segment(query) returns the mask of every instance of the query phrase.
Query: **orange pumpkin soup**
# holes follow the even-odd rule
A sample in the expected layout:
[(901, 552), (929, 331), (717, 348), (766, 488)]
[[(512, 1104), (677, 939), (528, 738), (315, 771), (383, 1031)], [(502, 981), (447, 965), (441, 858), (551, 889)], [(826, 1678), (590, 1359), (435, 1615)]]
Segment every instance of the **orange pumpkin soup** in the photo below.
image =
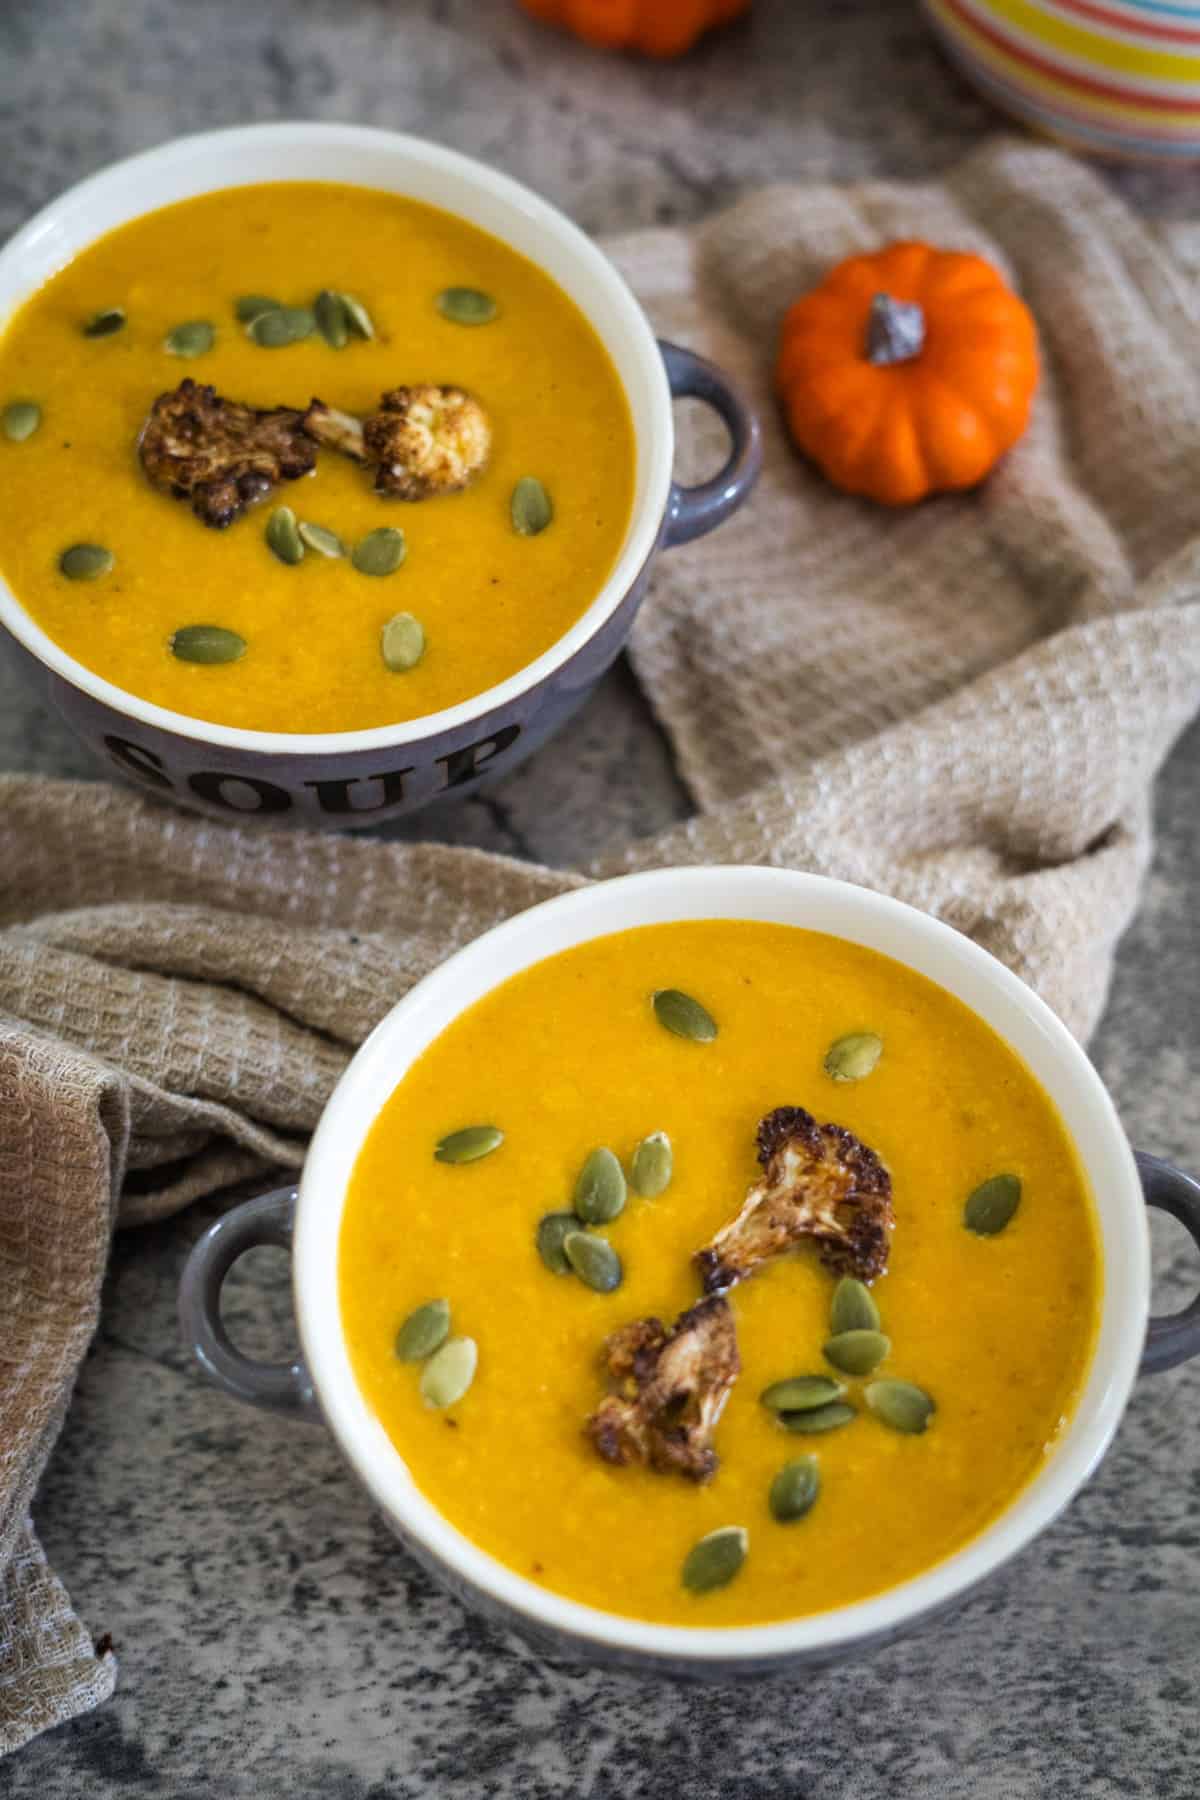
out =
[[(175, 711), (232, 726), (286, 732), (353, 730), (421, 717), (468, 699), (518, 672), (556, 642), (596, 598), (617, 558), (630, 517), (637, 454), (626, 396), (603, 344), (571, 299), (533, 263), (460, 218), (384, 192), (323, 183), (275, 183), (214, 192), (137, 219), (84, 250), (21, 308), (0, 340), (0, 572), (36, 622), (75, 658), (119, 687)], [(208, 403), (185, 393), (156, 433), (143, 434), (155, 400), (188, 380), (215, 393)], [(240, 491), (209, 479), (207, 512), (197, 497), (216, 460), (244, 484)], [(314, 440), (308, 408), (316, 395), (333, 422)], [(264, 428), (248, 409), (281, 414)]]
[[(1041, 1468), (1076, 1400), (1091, 1354), (1103, 1278), (1091, 1202), (1065, 1127), (1035, 1079), (986, 1025), (944, 990), (882, 955), (817, 933), (760, 923), (715, 920), (648, 927), (599, 939), (530, 967), (467, 1010), (412, 1066), (377, 1119), (357, 1162), (342, 1224), (339, 1270), (342, 1319), (357, 1381), (425, 1495), (467, 1537), (521, 1574), (579, 1602), (651, 1621), (730, 1626), (784, 1619), (859, 1600), (922, 1572), (979, 1533)], [(699, 1301), (703, 1271), (694, 1256), (715, 1239), (736, 1279), (723, 1300), (741, 1364), (709, 1442), (716, 1468), (609, 1459), (593, 1422), (607, 1395), (628, 1412), (639, 1384), (635, 1358), (606, 1378), (602, 1353), (611, 1333), (650, 1316), (669, 1324)], [(834, 1243), (801, 1236), (786, 1254), (746, 1257), (745, 1226), (719, 1237), (763, 1175), (754, 1152), (758, 1123), (784, 1105), (846, 1129), (820, 1139), (837, 1158), (856, 1156), (864, 1207), (895, 1216), (881, 1244), (888, 1272), (874, 1279), (881, 1241), (860, 1241), (862, 1286)], [(585, 1212), (556, 1245), (545, 1215)]]

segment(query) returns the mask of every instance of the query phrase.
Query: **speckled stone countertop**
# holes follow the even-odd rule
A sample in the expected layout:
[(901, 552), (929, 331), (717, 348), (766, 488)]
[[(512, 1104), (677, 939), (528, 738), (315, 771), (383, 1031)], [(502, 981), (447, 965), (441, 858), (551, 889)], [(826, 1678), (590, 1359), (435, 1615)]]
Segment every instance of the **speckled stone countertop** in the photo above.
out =
[[(857, 1664), (755, 1689), (687, 1690), (545, 1664), (447, 1599), (397, 1548), (321, 1432), (244, 1411), (199, 1383), (177, 1345), (173, 1302), (181, 1262), (215, 1207), (117, 1242), (98, 1336), (35, 1510), (46, 1549), (90, 1625), (114, 1637), (122, 1672), (112, 1703), (0, 1764), (0, 1793), (15, 1800), (308, 1800), (642, 1800), (1135, 1800), (1184, 1800), (1200, 1788), (1196, 1671), (1200, 1644), (1200, 1366), (1140, 1383), (1112, 1454), (1062, 1520), (954, 1616)], [(934, 174), (996, 125), (993, 116), (938, 59), (911, 0), (756, 0), (755, 18), (669, 70), (607, 58), (537, 30), (504, 0), (7, 0), (0, 7), (0, 236), (64, 186), (117, 156), (185, 131), (276, 116), (348, 119), (426, 133), (491, 161), (540, 188), (594, 231), (698, 216), (747, 186), (774, 178)], [(1191, 731), (1166, 768), (1158, 792), (1159, 851), (1139, 921), (1124, 943), (1096, 1057), (1136, 1142), (1200, 1170), (1200, 1017), (1195, 896), (1200, 889), (1200, 729)], [(565, 864), (687, 812), (668, 752), (627, 672), (617, 669), (570, 732), (492, 794), (423, 821), (421, 832)], [(0, 657), (0, 767), (91, 777), (96, 771)], [(281, 1260), (263, 1251), (243, 1262), (229, 1290), (233, 1329), (250, 1350), (270, 1354), (287, 1342), (288, 1292)], [(1134, 170), (1113, 177), (1133, 205), (1168, 221), (1200, 214), (1200, 174)], [(1179, 1233), (1157, 1236), (1158, 1305), (1177, 1304), (1198, 1274)]]

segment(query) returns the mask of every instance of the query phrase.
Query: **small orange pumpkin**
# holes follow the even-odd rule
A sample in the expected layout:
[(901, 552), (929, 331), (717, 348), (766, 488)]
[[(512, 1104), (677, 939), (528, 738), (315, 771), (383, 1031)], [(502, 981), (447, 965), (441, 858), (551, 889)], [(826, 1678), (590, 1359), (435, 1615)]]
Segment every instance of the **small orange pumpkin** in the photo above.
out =
[(795, 301), (784, 319), (777, 369), (778, 384), (793, 440), (839, 488), (894, 506), (910, 504), (938, 491), (968, 488), (978, 483), (1024, 432), (1039, 374), (1036, 326), (1028, 309), (991, 264), (977, 255), (943, 250), (918, 242), (896, 242), (875, 253), (855, 256), (840, 263), (815, 290)]
[(519, 0), (526, 11), (543, 21), (564, 27), (591, 44), (604, 48), (637, 50), (653, 56), (670, 57), (685, 53), (708, 29), (726, 23), (748, 10), (752, 0)]

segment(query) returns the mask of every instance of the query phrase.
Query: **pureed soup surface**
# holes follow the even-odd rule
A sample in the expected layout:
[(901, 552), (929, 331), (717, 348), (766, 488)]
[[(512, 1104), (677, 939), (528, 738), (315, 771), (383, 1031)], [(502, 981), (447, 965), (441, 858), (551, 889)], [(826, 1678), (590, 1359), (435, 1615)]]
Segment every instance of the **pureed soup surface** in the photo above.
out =
[[(822, 934), (760, 923), (716, 920), (644, 928), (596, 940), (527, 969), (465, 1012), (413, 1065), (377, 1119), (354, 1171), (340, 1238), (340, 1294), (345, 1333), (359, 1385), (425, 1494), (463, 1534), (517, 1571), (574, 1600), (650, 1621), (729, 1626), (774, 1621), (854, 1601), (920, 1573), (977, 1534), (1038, 1470), (1071, 1409), (1091, 1357), (1102, 1279), (1092, 1207), (1070, 1141), (1047, 1095), (995, 1034), (950, 994), (892, 960)], [(789, 1434), (758, 1399), (767, 1385), (795, 1374), (836, 1372), (822, 1358), (835, 1280), (809, 1247), (771, 1263), (730, 1290), (743, 1367), (714, 1436), (721, 1464), (711, 1483), (602, 1462), (582, 1428), (606, 1389), (599, 1356), (606, 1333), (645, 1314), (670, 1322), (700, 1295), (691, 1255), (739, 1210), (757, 1171), (753, 1142), (760, 1117), (786, 1103), (847, 1127), (882, 1157), (892, 1175), (895, 1225), (889, 1272), (872, 1287), (892, 1349), (875, 1375), (917, 1382), (937, 1404), (923, 1436), (892, 1431), (862, 1405), (863, 1382), (843, 1376), (859, 1416), (822, 1436)], [(571, 1206), (576, 1173), (596, 1144), (610, 1145), (626, 1165), (639, 1140), (657, 1130), (670, 1135), (675, 1174), (659, 1199), (629, 1198), (624, 1214), (600, 1229), (623, 1259), (624, 1284), (608, 1296), (542, 1266), (533, 1241), (542, 1214)], [(421, 1401), (419, 1367), (393, 1354), (397, 1329), (412, 1309), (437, 1296), (451, 1302), (451, 1332), (477, 1341), (478, 1371), (463, 1400), (443, 1411)], [(749, 1532), (747, 1559), (728, 1586), (698, 1595), (682, 1587), (680, 1566), (698, 1538), (727, 1525)], [(1015, 1218), (993, 1238), (964, 1229), (964, 1200), (982, 1181), (1001, 1171), (1020, 1176), (1024, 1192)], [(780, 1525), (768, 1511), (768, 1489), (781, 1466), (807, 1453), (817, 1457), (822, 1490), (804, 1518)], [(697, 996), (719, 1023), (718, 1038), (703, 1045), (671, 1035), (657, 1022), (649, 996), (671, 986)], [(836, 1084), (822, 1067), (831, 1042), (863, 1029), (883, 1037), (883, 1057), (867, 1079)], [(447, 1167), (432, 1156), (443, 1134), (486, 1121), (505, 1131), (503, 1146), (478, 1162)]]
[[(621, 549), (631, 510), (636, 454), (628, 402), (606, 350), (579, 310), (547, 275), (495, 238), (444, 212), (383, 192), (333, 184), (288, 183), (242, 187), (186, 201), (127, 224), (87, 249), (29, 300), (0, 341), (0, 412), (17, 400), (41, 406), (41, 427), (22, 443), (0, 434), (0, 571), (31, 616), (69, 653), (117, 686), (176, 711), (238, 727), (288, 732), (361, 729), (425, 715), (470, 698), (519, 671), (556, 642), (598, 594)], [(134, 449), (154, 398), (187, 377), (255, 407), (306, 407), (313, 396), (360, 417), (377, 408), (383, 391), (423, 382), (459, 385), (481, 400), (493, 429), (490, 463), (470, 489), (414, 502), (375, 495), (369, 474), (332, 448), (319, 451), (315, 475), (285, 482), (224, 531), (201, 524), (187, 504), (151, 487)], [(279, 349), (259, 348), (233, 314), (236, 297), (257, 293), (307, 307), (324, 287), (352, 293), (366, 305), (378, 337), (334, 351), (317, 335)], [(380, 525), (404, 531), (408, 558), (395, 574), (378, 579), (310, 550), (298, 566), (285, 566), (268, 550), (263, 528), (276, 505), (335, 531), (349, 547)], [(181, 662), (169, 649), (173, 632), (195, 623), (220, 625), (246, 639), (245, 656), (220, 667)], [(399, 610), (420, 618), (427, 646), (418, 667), (394, 674), (380, 657), (381, 628)], [(556, 512), (539, 536), (519, 536), (509, 513), (514, 485), (526, 475), (542, 481)], [(435, 301), (448, 286), (483, 290), (499, 307), (493, 322), (471, 327), (444, 318)], [(72, 582), (57, 567), (62, 551), (76, 542), (104, 545), (117, 559), (110, 575)], [(186, 320), (210, 320), (217, 334), (210, 352), (185, 359), (163, 349), (168, 331)], [(101, 309), (125, 311), (124, 329), (92, 339), (80, 327)]]

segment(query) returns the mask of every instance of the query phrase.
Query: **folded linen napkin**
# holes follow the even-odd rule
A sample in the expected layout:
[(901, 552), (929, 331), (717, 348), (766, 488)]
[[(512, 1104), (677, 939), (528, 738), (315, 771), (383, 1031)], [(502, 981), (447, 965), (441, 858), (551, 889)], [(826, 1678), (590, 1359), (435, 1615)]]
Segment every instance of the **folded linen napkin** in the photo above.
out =
[[(714, 538), (664, 558), (634, 638), (634, 664), (670, 736), (699, 812), (686, 826), (619, 851), (586, 875), (678, 862), (751, 861), (814, 869), (895, 893), (974, 936), (1033, 984), (1081, 1037), (1093, 1027), (1148, 856), (1150, 780), (1200, 698), (1200, 302), (1191, 278), (1091, 174), (1059, 153), (1018, 142), (985, 147), (937, 186), (775, 187), (692, 231), (650, 231), (608, 245), (662, 331), (716, 358), (758, 399), (767, 428), (766, 474), (753, 504)], [(305, 1140), (354, 1045), (419, 976), (495, 921), (586, 878), (469, 851), (279, 833), (196, 821), (106, 786), (0, 777), (0, 1752), (99, 1702), (116, 1678), (112, 1654), (98, 1655), (34, 1540), (27, 1513), (94, 1325), (110, 1227), (160, 1217), (230, 1182), (299, 1166)], [(775, 416), (766, 354), (787, 301), (843, 255), (902, 234), (981, 251), (1006, 266), (1037, 312), (1046, 372), (1029, 435), (980, 492), (893, 516), (833, 492), (792, 454)], [(683, 445), (684, 464), (712, 452), (704, 424)]]

